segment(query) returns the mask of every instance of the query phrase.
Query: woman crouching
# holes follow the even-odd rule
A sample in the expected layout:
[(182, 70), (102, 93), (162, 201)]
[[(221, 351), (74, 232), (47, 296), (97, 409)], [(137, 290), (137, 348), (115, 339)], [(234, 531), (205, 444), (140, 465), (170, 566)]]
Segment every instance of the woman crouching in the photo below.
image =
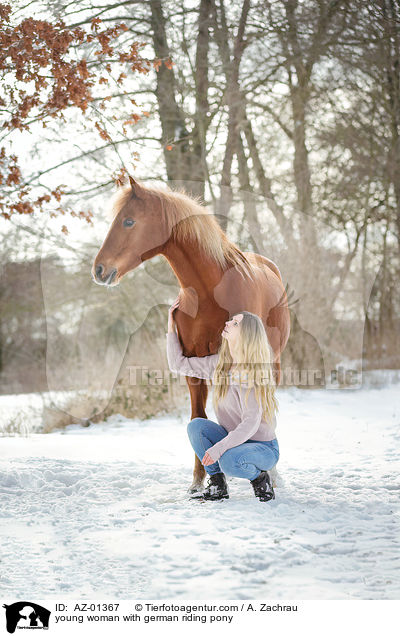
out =
[(184, 357), (175, 327), (173, 312), (179, 305), (179, 296), (169, 310), (167, 341), (167, 356), (170, 369), (182, 375), (212, 380), (214, 388), (213, 403), (218, 423), (205, 418), (197, 417), (190, 421), (187, 430), (192, 447), (208, 473), (209, 481), (201, 496), (207, 500), (228, 499), (229, 495), (225, 474), (250, 480), (255, 495), (261, 502), (276, 498), (268, 472), (275, 466), (279, 459), (279, 446), (275, 435), (277, 403), (275, 395), (275, 385), (272, 366), (272, 353), (262, 321), (256, 314), (245, 311), (236, 314), (226, 322), (222, 335), (222, 342), (218, 353), (202, 357)]

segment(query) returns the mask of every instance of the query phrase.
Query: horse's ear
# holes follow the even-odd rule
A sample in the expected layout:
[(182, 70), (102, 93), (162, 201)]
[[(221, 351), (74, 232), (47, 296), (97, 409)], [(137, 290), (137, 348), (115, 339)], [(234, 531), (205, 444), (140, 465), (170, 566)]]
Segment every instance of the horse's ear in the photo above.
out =
[(129, 181), (132, 191), (132, 196), (134, 197), (139, 198), (140, 187), (138, 183), (134, 180), (132, 176), (129, 175)]

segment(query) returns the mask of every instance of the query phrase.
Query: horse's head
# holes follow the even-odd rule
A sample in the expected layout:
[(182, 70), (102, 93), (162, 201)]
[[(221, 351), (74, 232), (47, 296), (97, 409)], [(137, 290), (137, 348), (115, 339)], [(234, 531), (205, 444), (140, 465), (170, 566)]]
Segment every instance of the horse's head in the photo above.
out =
[(130, 185), (124, 188), (118, 196), (114, 206), (115, 215), (110, 228), (101, 248), (96, 257), (92, 269), (92, 276), (96, 283), (109, 286), (118, 284), (120, 280), (125, 274), (161, 251), (162, 246), (168, 239), (170, 234), (162, 210), (160, 198), (151, 193), (147, 189), (136, 182), (130, 177)]

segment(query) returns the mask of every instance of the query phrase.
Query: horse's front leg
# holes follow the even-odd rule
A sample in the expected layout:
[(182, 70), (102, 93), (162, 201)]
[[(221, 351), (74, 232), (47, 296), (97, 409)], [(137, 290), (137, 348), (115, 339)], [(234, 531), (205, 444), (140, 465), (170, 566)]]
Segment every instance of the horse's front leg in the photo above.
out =
[[(198, 417), (207, 418), (205, 410), (208, 392), (208, 388), (206, 380), (186, 376), (186, 380), (189, 388), (191, 400), (191, 419)], [(193, 481), (189, 489), (189, 492), (194, 493), (200, 491), (202, 488), (203, 482), (205, 475), (205, 470), (199, 458), (195, 454), (195, 461), (193, 473)]]

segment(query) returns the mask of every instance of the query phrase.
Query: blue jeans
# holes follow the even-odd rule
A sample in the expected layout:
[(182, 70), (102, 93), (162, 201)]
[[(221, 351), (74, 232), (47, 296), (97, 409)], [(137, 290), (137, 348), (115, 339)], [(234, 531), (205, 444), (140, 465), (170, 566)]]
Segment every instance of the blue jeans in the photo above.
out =
[[(204, 467), (206, 471), (210, 475), (221, 472), (237, 477), (253, 480), (263, 471), (272, 469), (279, 459), (279, 446), (276, 438), (270, 441), (259, 441), (249, 440), (224, 452), (216, 463)], [(189, 439), (198, 459), (202, 460), (206, 451), (212, 446), (228, 435), (227, 431), (219, 424), (205, 418), (197, 417), (190, 421), (187, 428)]]

